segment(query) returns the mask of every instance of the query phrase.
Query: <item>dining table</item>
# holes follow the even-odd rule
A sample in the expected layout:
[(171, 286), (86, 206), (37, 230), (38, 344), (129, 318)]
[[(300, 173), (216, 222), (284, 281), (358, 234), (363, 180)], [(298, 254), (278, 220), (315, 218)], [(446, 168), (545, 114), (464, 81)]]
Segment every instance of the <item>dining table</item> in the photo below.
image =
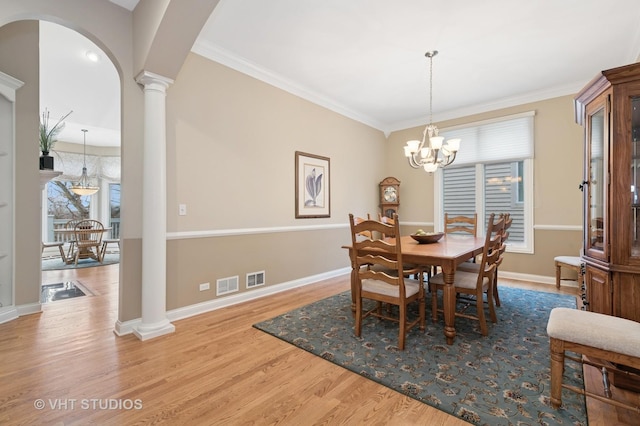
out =
[[(456, 294), (454, 285), (456, 269), (462, 263), (482, 253), (485, 242), (485, 237), (478, 237), (449, 234), (443, 236), (439, 241), (432, 243), (420, 244), (409, 235), (400, 237), (401, 252), (403, 263), (418, 265), (425, 268), (436, 266), (441, 267), (445, 285), (443, 294), (444, 332), (447, 344), (452, 345), (456, 336), (455, 323), (455, 314)], [(355, 310), (355, 301), (357, 281), (357, 276), (355, 252), (350, 244), (341, 247), (348, 249), (352, 267), (351, 280), (352, 310)], [(371, 249), (371, 254), (375, 254), (375, 250)]]

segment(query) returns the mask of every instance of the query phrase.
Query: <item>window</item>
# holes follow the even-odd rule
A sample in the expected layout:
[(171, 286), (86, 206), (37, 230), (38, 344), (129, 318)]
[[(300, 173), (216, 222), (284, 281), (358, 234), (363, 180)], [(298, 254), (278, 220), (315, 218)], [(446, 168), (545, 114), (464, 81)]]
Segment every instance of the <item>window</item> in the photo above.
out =
[(475, 124), (463, 128), (447, 130), (440, 133), (447, 138), (462, 137), (461, 152), (453, 165), (437, 171), (435, 182), (436, 206), (435, 218), (442, 229), (444, 212), (457, 215), (472, 215), (477, 212), (482, 224), (479, 228), (479, 236), (486, 228), (490, 214), (510, 213), (513, 220), (508, 242), (508, 250), (512, 252), (533, 253), (533, 113), (528, 113)]
[(46, 214), (46, 228), (43, 224), (43, 239), (50, 241), (58, 241), (58, 239), (63, 237), (55, 234), (53, 229), (62, 228), (69, 220), (76, 219), (87, 219), (91, 217), (92, 203), (92, 196), (80, 196), (72, 192), (71, 187), (74, 182), (53, 180), (47, 183), (46, 188), (47, 205)]
[(109, 186), (109, 225), (112, 229), (110, 234), (112, 238), (120, 238), (120, 183), (110, 183)]
[(53, 216), (54, 220), (62, 220), (67, 221), (73, 219), (87, 219), (90, 217), (91, 201), (91, 196), (79, 196), (71, 191), (72, 182), (68, 181), (50, 181), (47, 186), (48, 210), (48, 214)]

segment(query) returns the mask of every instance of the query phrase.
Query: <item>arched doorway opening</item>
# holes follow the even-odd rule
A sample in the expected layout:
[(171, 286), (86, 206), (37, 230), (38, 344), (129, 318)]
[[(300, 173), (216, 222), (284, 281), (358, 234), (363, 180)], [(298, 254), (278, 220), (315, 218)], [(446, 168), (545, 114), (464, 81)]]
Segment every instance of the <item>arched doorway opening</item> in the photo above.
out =
[[(120, 134), (121, 100), (120, 77), (116, 68), (104, 51), (85, 36), (61, 25), (41, 20), (39, 24), (40, 91), (39, 95), (40, 123), (48, 119), (50, 127), (67, 114), (53, 150), (54, 169), (61, 174), (48, 183), (42, 195), (42, 241), (63, 243), (64, 250), (42, 251), (43, 288), (41, 302), (45, 302), (47, 296), (57, 291), (44, 271), (72, 270), (78, 267), (99, 267), (103, 264), (119, 263), (119, 244), (100, 245), (104, 252), (100, 260), (87, 257), (78, 266), (65, 255), (73, 250), (73, 234), (67, 227), (68, 222), (83, 219), (99, 220), (107, 230), (101, 237), (116, 242), (120, 237), (120, 196), (121, 192), (120, 165), (121, 147)], [(87, 173), (93, 184), (100, 188), (94, 195), (77, 195), (70, 189), (81, 177), (83, 165), (87, 168)], [(69, 279), (70, 273), (47, 275)], [(45, 291), (45, 286), (50, 286), (51, 291)]]

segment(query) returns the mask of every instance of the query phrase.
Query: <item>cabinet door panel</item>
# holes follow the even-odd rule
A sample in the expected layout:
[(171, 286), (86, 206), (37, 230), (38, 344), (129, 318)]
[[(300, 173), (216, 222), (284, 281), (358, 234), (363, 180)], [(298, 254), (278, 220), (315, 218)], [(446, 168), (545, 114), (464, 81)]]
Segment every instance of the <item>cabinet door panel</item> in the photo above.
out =
[(608, 216), (607, 211), (608, 195), (608, 153), (610, 105), (609, 94), (605, 94), (588, 106), (586, 112), (587, 134), (586, 149), (584, 186), (585, 208), (585, 250), (588, 255), (594, 258), (607, 261), (609, 256), (608, 247)]
[(612, 297), (611, 284), (608, 272), (590, 266), (586, 266), (585, 275), (584, 279), (586, 288), (587, 308), (590, 311), (610, 315), (612, 314)]
[(640, 322), (640, 275), (636, 274), (620, 273), (614, 273), (613, 278), (613, 315), (616, 316)]

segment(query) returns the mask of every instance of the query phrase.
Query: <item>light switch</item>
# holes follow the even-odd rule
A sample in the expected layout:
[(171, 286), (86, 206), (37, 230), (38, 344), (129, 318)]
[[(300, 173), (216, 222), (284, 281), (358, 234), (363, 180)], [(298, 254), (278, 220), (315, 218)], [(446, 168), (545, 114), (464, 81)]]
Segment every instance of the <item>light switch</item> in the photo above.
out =
[(187, 209), (186, 204), (179, 204), (179, 215), (181, 216), (185, 216), (187, 213)]

